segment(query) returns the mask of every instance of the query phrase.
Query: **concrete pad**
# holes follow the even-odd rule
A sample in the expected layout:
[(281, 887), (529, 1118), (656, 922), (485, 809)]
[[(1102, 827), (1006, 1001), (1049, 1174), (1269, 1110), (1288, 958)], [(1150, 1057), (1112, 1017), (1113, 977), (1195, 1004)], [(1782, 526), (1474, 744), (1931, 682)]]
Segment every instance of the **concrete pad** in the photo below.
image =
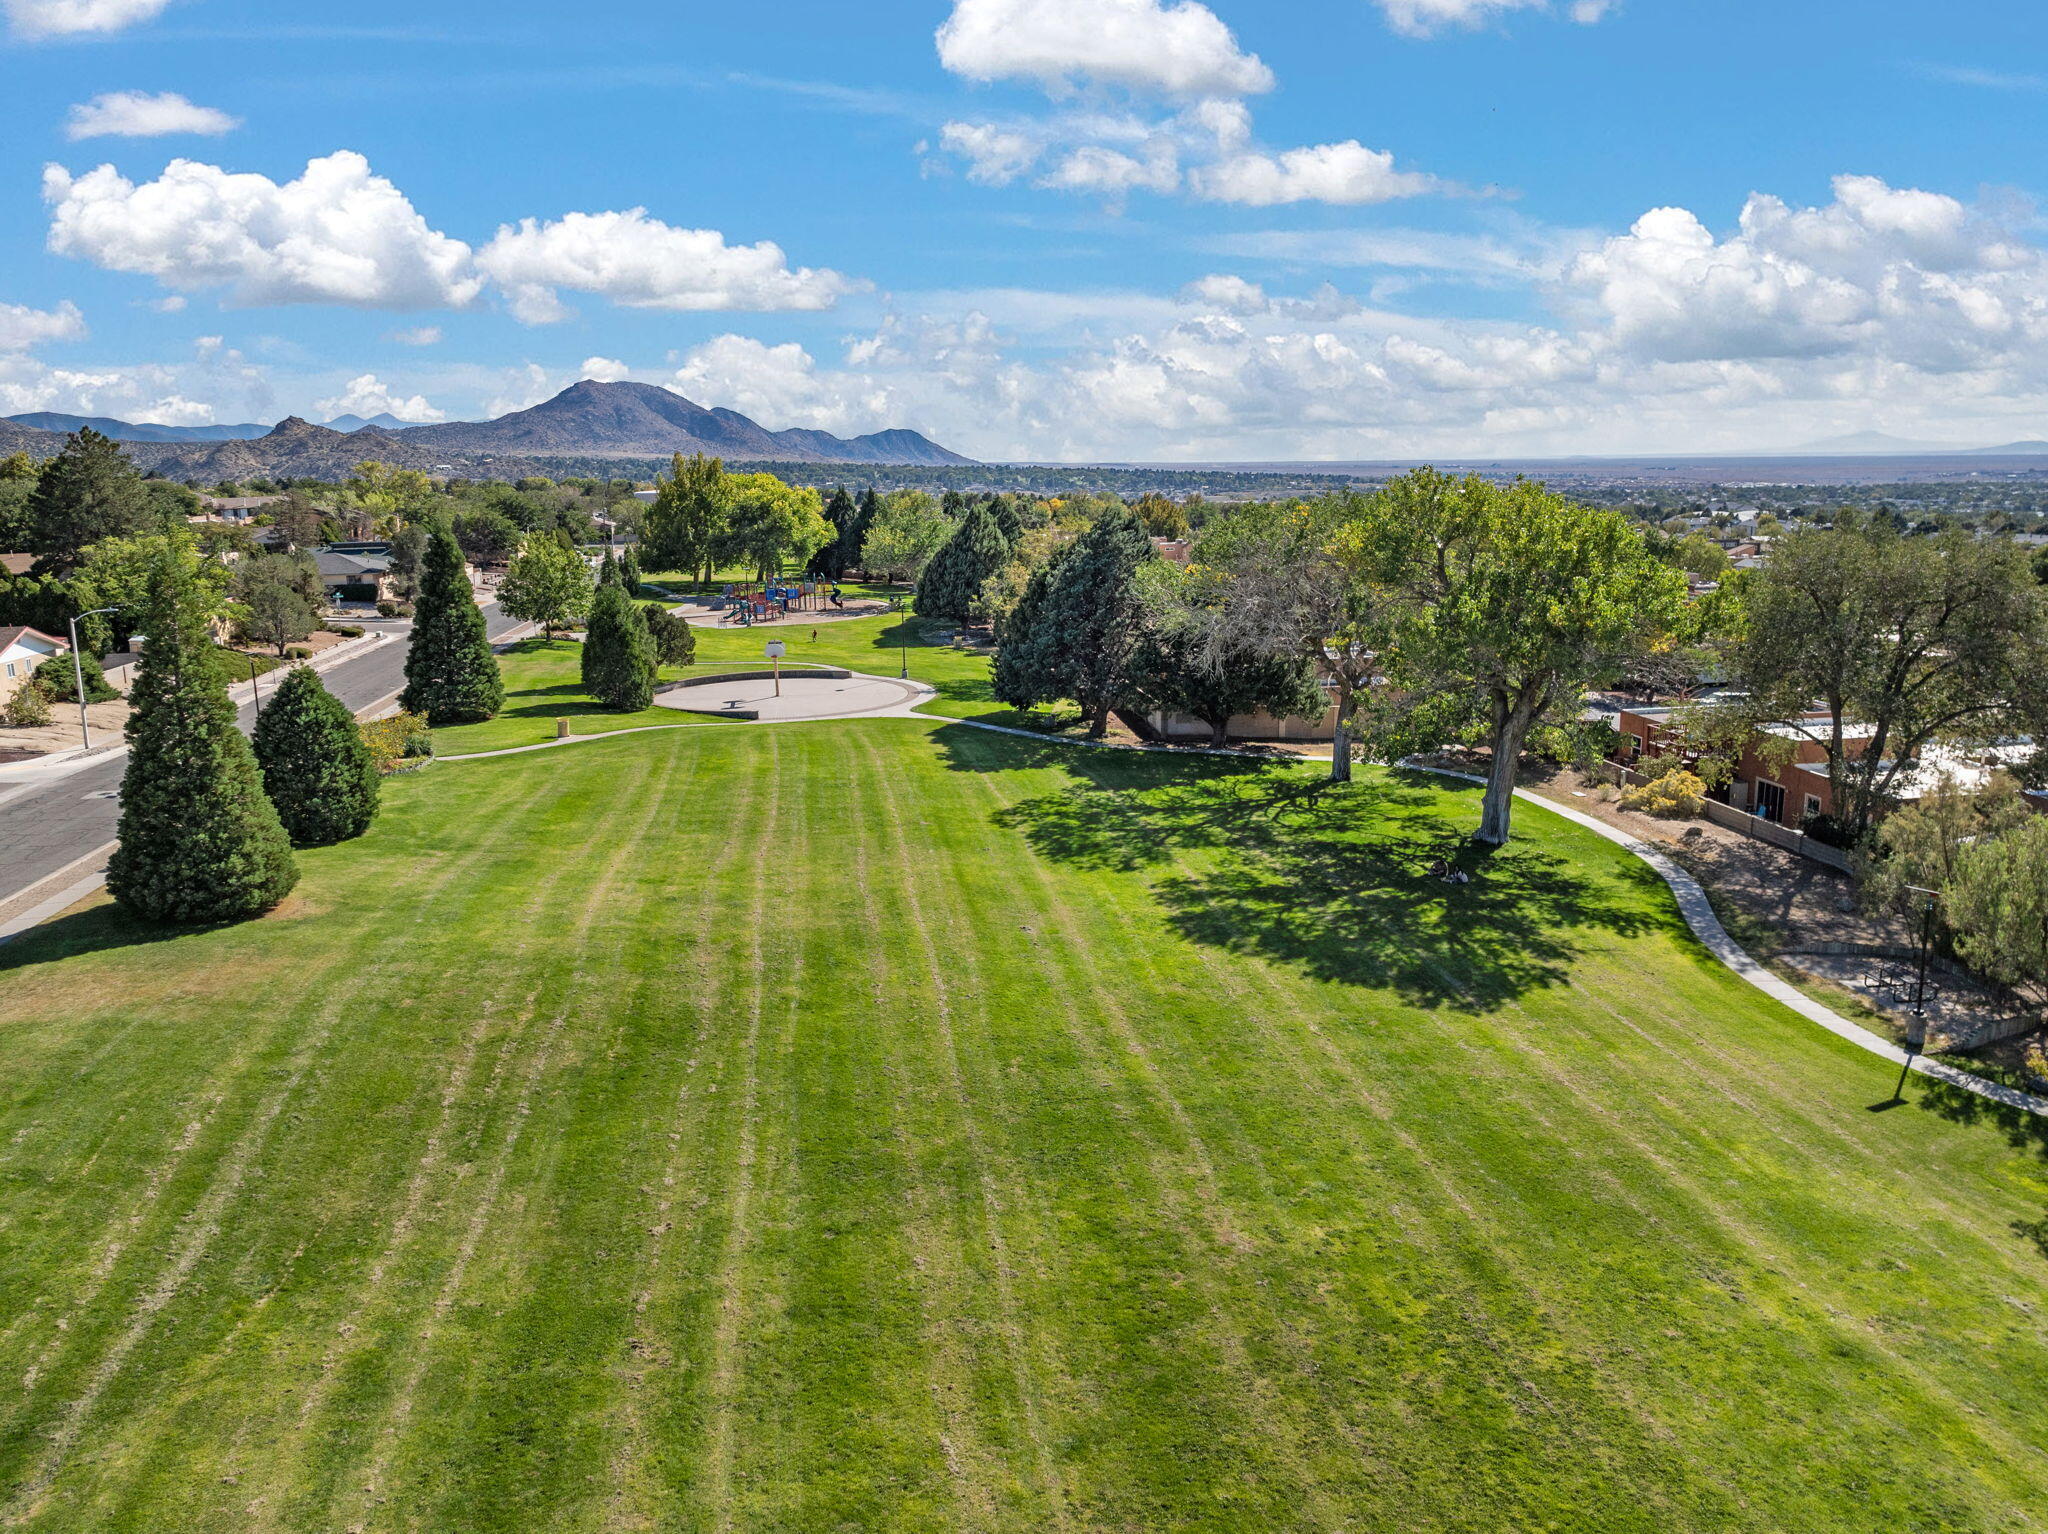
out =
[(696, 714), (734, 714), (767, 723), (911, 714), (916, 705), (932, 697), (935, 690), (921, 683), (857, 674), (824, 679), (793, 673), (783, 675), (779, 698), (772, 678), (764, 677), (715, 682), (656, 694), (655, 705)]

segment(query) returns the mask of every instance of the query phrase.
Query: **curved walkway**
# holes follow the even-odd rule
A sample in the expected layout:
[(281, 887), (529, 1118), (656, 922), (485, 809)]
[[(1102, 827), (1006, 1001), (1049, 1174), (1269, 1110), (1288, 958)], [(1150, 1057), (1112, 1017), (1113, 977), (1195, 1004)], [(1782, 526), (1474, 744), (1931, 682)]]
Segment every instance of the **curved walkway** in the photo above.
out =
[[(1815, 1001), (1767, 969), (1734, 942), (1715, 915), (1706, 892), (1690, 874), (1655, 847), (1596, 818), (1518, 788), (1515, 798), (1561, 817), (1629, 850), (1655, 870), (1671, 889), (1690, 928), (1715, 957), (1744, 980), (1808, 1020), (1864, 1050), (1913, 1071), (2027, 1113), (2048, 1117), (2048, 1099), (1993, 1082), (1897, 1046)], [(1485, 780), (1470, 774), (1403, 761), (1401, 767), (1478, 784)]]

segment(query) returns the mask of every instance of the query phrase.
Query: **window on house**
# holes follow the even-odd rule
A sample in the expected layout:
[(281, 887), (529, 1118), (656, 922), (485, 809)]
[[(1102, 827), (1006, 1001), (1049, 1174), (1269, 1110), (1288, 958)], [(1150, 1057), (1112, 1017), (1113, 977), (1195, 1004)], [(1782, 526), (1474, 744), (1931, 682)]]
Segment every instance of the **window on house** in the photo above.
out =
[(1804, 806), (1803, 813), (1805, 817), (1811, 817), (1822, 813), (1822, 802), (1818, 796), (1808, 793), (1804, 798)]
[(1629, 738), (1629, 760), (1633, 762), (1639, 760), (1643, 754), (1644, 744), (1642, 737), (1631, 734)]

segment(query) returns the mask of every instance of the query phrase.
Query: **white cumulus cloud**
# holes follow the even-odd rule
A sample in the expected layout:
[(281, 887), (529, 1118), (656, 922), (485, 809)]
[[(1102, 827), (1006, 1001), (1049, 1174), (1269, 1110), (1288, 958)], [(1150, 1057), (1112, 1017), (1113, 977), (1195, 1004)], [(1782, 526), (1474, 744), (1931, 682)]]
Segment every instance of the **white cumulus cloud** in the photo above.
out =
[(1255, 56), (1242, 51), (1228, 27), (1207, 6), (1188, 0), (1168, 5), (1156, 0), (956, 0), (954, 10), (936, 33), (940, 60), (947, 70), (973, 80), (1030, 79), (1052, 90), (1064, 90), (1078, 80), (1184, 96), (1242, 96), (1272, 89), (1272, 72)]
[(442, 327), (429, 325), (396, 330), (387, 334), (386, 339), (399, 344), (414, 347), (429, 347), (439, 344), (443, 338)]
[(1309, 201), (1340, 205), (1363, 205), (1425, 194), (1442, 186), (1436, 177), (1424, 173), (1396, 170), (1391, 153), (1369, 149), (1354, 140), (1339, 143), (1295, 148), (1273, 155), (1251, 152), (1232, 155), (1195, 172), (1190, 181), (1196, 194), (1208, 200), (1260, 207)]
[(340, 151), (309, 162), (300, 178), (286, 183), (184, 159), (174, 160), (156, 181), (133, 184), (107, 164), (77, 177), (59, 165), (45, 168), (43, 191), (52, 209), (49, 249), (114, 270), (148, 275), (177, 291), (225, 288), (229, 302), (245, 306), (320, 303), (387, 309), (462, 307), (481, 289), (468, 244), (433, 230), (392, 182), (374, 174), (362, 154)]
[(579, 378), (603, 382), (617, 382), (630, 377), (631, 369), (623, 361), (593, 355), (583, 361), (579, 370)]
[(446, 420), (445, 414), (434, 408), (422, 395), (402, 396), (373, 374), (363, 374), (351, 380), (339, 394), (319, 401), (316, 408), (323, 418), (354, 415), (366, 418), (387, 414), (409, 423), (425, 423)]
[(114, 31), (154, 18), (166, 9), (171, 0), (0, 0), (0, 5), (16, 33), (28, 36), (55, 36)]
[(941, 132), (941, 147), (966, 162), (968, 179), (985, 185), (1006, 185), (1029, 170), (1041, 155), (1041, 145), (1030, 135), (992, 125), (956, 121), (945, 124)]
[(201, 106), (176, 93), (151, 94), (133, 91), (105, 93), (71, 108), (65, 126), (66, 137), (74, 142), (96, 137), (153, 137), (183, 134), (210, 136), (222, 135), (240, 126), (240, 120), (219, 109)]
[(857, 285), (830, 269), (790, 268), (780, 247), (769, 241), (734, 247), (716, 230), (676, 228), (649, 217), (643, 208), (621, 212), (573, 213), (547, 223), (530, 218), (504, 228), (478, 253), (477, 266), (507, 290), (514, 315), (525, 323), (549, 323), (569, 315), (557, 289), (593, 293), (625, 307), (694, 311), (743, 310), (763, 311), (824, 310)]
[(37, 310), (21, 305), (0, 303), (0, 353), (22, 352), (46, 342), (81, 339), (87, 335), (87, 327), (81, 313), (69, 300), (60, 302), (54, 310)]

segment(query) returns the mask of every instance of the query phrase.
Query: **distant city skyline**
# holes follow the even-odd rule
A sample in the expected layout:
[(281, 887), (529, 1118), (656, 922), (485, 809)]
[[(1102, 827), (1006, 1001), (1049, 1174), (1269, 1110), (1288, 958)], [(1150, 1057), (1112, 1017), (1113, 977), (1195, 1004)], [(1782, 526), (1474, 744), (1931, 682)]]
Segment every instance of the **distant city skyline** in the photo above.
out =
[(2048, 19), (2013, 0), (1838, 7), (1753, 0), (1307, 0), (1284, 8), (1227, 0), (879, 0), (860, 9), (796, 0), (771, 10), (590, 0), (573, 17), (526, 0), (368, 0), (331, 19), (240, 0), (0, 0), (12, 89), (0, 112), (0, 416), (47, 410), (177, 426), (386, 413), (408, 420), (480, 419), (536, 403), (580, 378), (645, 380), (762, 422), (852, 435), (908, 427), (982, 460), (1287, 461), (1785, 450), (1866, 433), (1961, 448), (2048, 437), (2048, 263), (2035, 183), (2048, 80)]

